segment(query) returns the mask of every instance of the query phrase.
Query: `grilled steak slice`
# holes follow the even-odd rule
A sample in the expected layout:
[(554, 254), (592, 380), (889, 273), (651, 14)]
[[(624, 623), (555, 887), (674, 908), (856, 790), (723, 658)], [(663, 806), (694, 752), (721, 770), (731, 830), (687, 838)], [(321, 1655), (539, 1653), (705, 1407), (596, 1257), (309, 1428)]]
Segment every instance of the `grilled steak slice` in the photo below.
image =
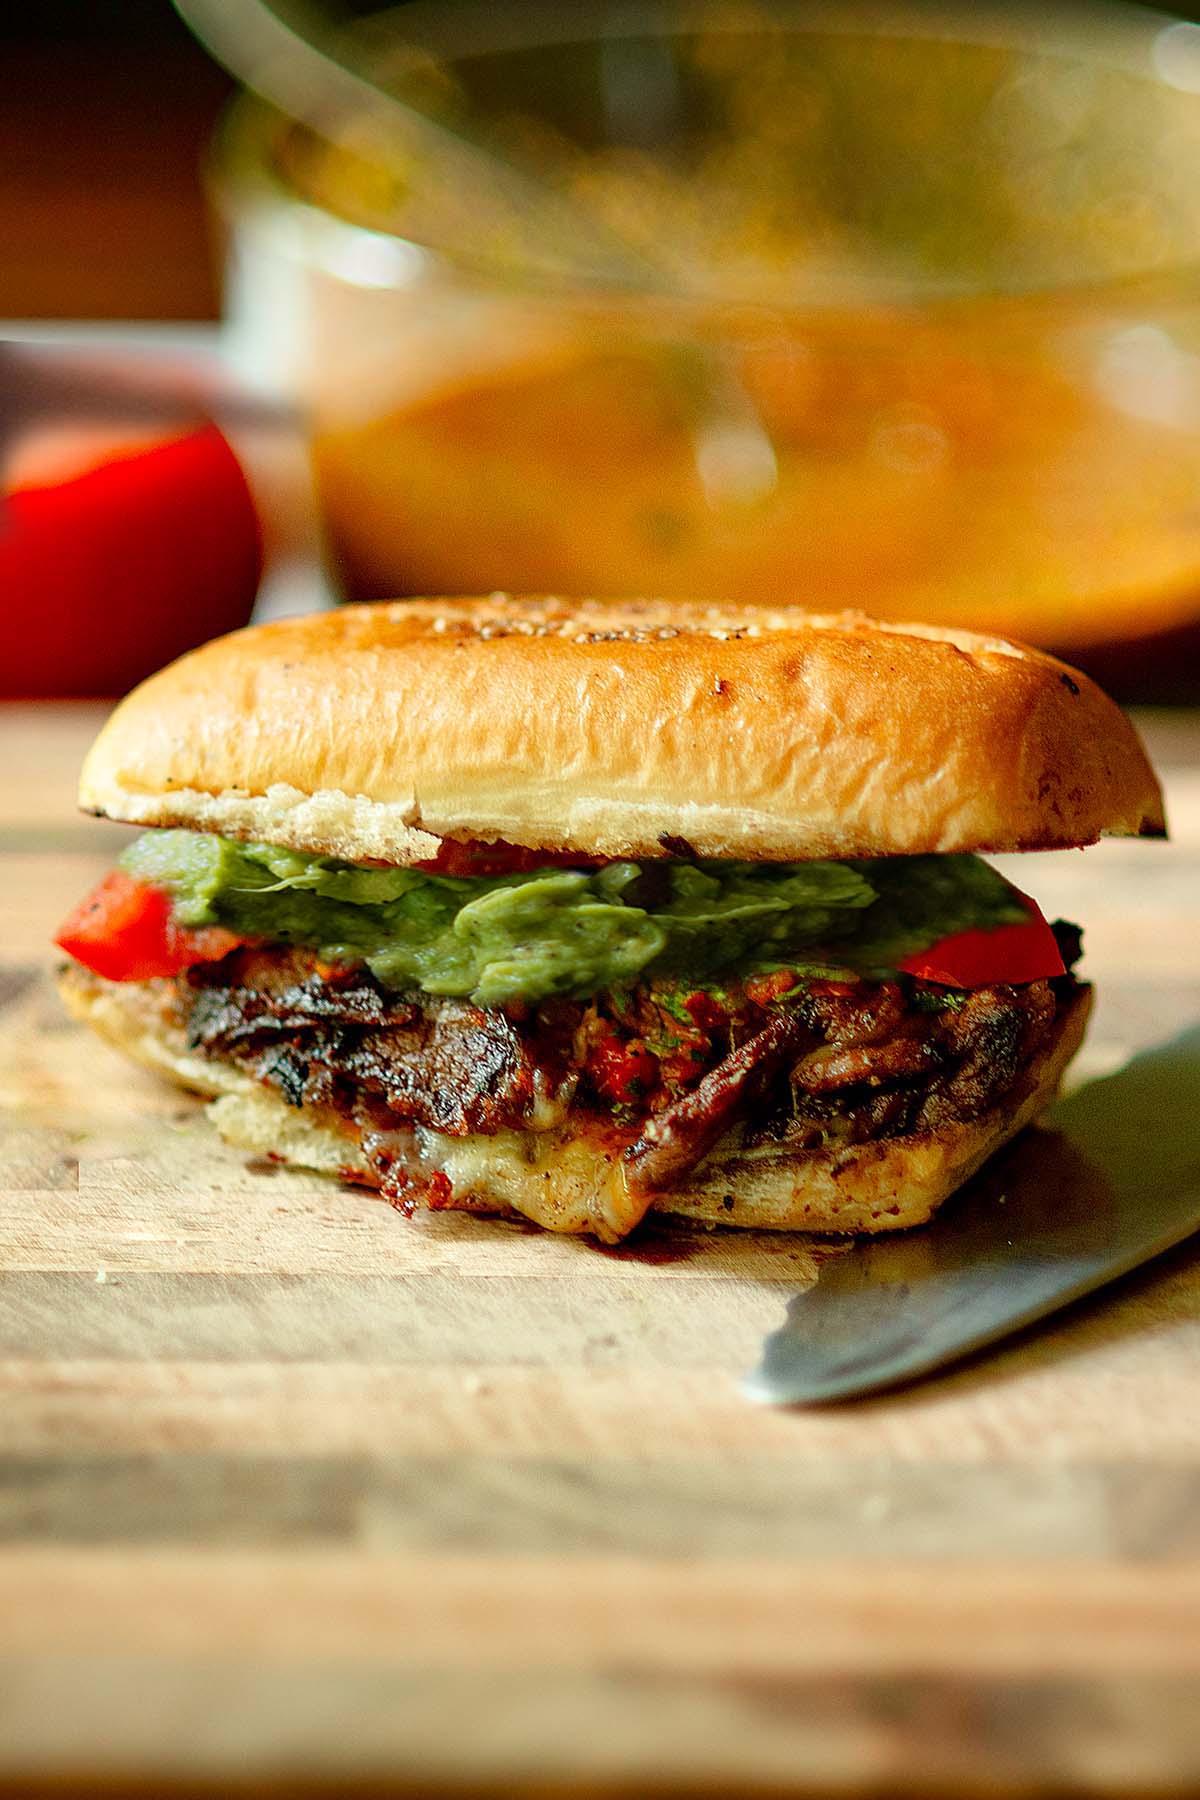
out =
[(189, 1020), (190, 1047), (226, 1052), (236, 1044), (285, 1031), (304, 1031), (322, 1023), (363, 1027), (405, 1023), (415, 1015), (412, 1004), (384, 994), (365, 970), (342, 971), (316, 966), (311, 956), (301, 952), (248, 950), (237, 952), (218, 963), (202, 964), (189, 971), (187, 981), (193, 991)]
[(638, 1140), (624, 1153), (631, 1185), (641, 1192), (669, 1187), (703, 1159), (739, 1112), (746, 1107), (774, 1074), (794, 1062), (800, 1049), (811, 1035), (803, 1020), (793, 1013), (775, 1017), (766, 1027), (707, 1074), (691, 1092), (648, 1122)]
[(930, 1128), (979, 1116), (1020, 1083), (1022, 1073), (1044, 1043), (1056, 1015), (1057, 1001), (1048, 983), (1040, 982), (1021, 987), (999, 986), (975, 991), (957, 1013), (947, 1016), (941, 1030), (950, 1056), (950, 1068), (931, 1083), (916, 1118), (919, 1128)]
[(526, 1034), (505, 1013), (456, 1000), (422, 996), (417, 1003), (386, 996), (362, 970), (349, 977), (330, 976), (293, 957), (251, 953), (196, 971), (188, 1034), (190, 1046), (238, 1062), (278, 1089), (292, 1105), (332, 1105), (348, 1112), (357, 1095), (371, 1095), (385, 1107), (392, 1123), (414, 1123), (451, 1135), (491, 1134), (504, 1128), (535, 1129), (558, 1121), (567, 1108), (576, 1080), (555, 1038)]
[(794, 1071), (794, 1084), (810, 1093), (826, 1093), (862, 1084), (876, 1087), (887, 1082), (928, 1073), (945, 1061), (945, 1049), (931, 1036), (897, 1036), (885, 1042), (825, 1047), (804, 1058)]
[(932, 1015), (913, 1005), (898, 1009), (866, 983), (855, 993), (814, 993), (799, 1003), (799, 1010), (829, 1033), (829, 1039), (768, 1086), (755, 1119), (747, 1121), (743, 1141), (748, 1145), (780, 1141), (811, 1148), (832, 1137), (851, 1143), (925, 1130), (978, 1117), (1010, 1095), (1021, 1093), (1024, 1073), (1044, 1043), (1057, 1012), (1058, 1000), (1047, 982), (1018, 987), (1000, 986), (978, 990), (962, 1002)]
[[(370, 1033), (350, 1048), (331, 1047), (339, 1075), (369, 1092), (380, 1096), (393, 1117), (452, 1135), (491, 1134), (506, 1127), (530, 1129), (563, 1116), (575, 1079), (548, 1047), (527, 1036), (503, 1013), (454, 1000), (437, 1003), (410, 1027)], [(327, 1047), (320, 1039), (313, 1047), (314, 1060), (320, 1060)]]

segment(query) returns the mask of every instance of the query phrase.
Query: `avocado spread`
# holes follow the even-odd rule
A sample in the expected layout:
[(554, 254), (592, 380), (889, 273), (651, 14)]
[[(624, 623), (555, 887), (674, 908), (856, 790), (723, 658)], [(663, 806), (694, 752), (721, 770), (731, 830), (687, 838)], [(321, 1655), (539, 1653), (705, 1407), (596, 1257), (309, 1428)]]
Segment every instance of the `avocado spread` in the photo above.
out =
[(364, 867), (266, 844), (240, 843), (207, 833), (158, 829), (139, 838), (120, 859), (129, 872), (172, 893), (174, 919), (183, 927), (222, 925), (248, 937), (315, 948), (328, 963), (365, 963), (385, 987), (469, 998), (485, 1006), (584, 996), (654, 975), (695, 981), (784, 968), (813, 973), (889, 973), (904, 957), (954, 932), (1020, 921), (1025, 915), (1019, 900), (996, 872), (972, 855), (917, 856), (847, 862), (759, 863), (724, 861), (615, 862), (594, 870), (546, 869), (507, 875), (453, 877), (407, 868)]

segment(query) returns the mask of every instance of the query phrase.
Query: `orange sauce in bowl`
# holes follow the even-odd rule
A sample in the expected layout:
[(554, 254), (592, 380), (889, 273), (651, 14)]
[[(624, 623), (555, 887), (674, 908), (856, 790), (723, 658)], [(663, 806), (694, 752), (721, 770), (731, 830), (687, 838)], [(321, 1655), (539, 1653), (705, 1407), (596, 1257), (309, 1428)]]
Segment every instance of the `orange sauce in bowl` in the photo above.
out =
[(342, 416), (330, 405), (319, 413), (313, 451), (329, 536), (344, 589), (356, 599), (407, 593), (514, 591), (677, 596), (863, 609), (993, 630), (1068, 649), (1166, 630), (1200, 613), (1200, 436), (1114, 406), (1095, 382), (1096, 346), (965, 322), (886, 315), (808, 320), (804, 330), (732, 333), (706, 345), (592, 332), (498, 368), (442, 378), (404, 403)]

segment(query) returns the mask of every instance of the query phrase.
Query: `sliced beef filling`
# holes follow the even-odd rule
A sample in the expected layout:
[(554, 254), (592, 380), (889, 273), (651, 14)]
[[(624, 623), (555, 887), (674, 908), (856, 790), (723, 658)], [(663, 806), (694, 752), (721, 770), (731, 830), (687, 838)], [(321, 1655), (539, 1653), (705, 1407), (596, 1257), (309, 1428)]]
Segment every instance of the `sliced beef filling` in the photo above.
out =
[(492, 1134), (503, 1128), (528, 1129), (557, 1122), (565, 1112), (578, 1077), (554, 1034), (531, 1036), (504, 1012), (422, 995), (412, 1000), (385, 995), (364, 972), (321, 969), (298, 953), (251, 951), (189, 972), (194, 992), (188, 1023), (189, 1047), (245, 1065), (295, 1106), (322, 1105), (350, 1114), (362, 1095), (379, 1104), (381, 1123), (419, 1125), (450, 1135)]
[(1022, 1098), (1027, 1072), (1075, 985), (1073, 979), (980, 989), (963, 998), (910, 982), (752, 980), (715, 993), (686, 994), (650, 985), (590, 1001), (504, 1011), (420, 994), (388, 995), (362, 970), (329, 969), (297, 951), (247, 950), (179, 978), (190, 1048), (246, 1068), (296, 1106), (331, 1107), (357, 1126), (385, 1132), (420, 1126), (454, 1137), (549, 1129), (571, 1114), (582, 1129), (601, 1131), (624, 1156), (631, 1188), (646, 1193), (679, 1182), (731, 1128), (749, 1145), (769, 1143), (805, 1148), (908, 1134), (978, 1117), (1009, 1097)]
[(809, 1032), (802, 1018), (787, 1014), (777, 1017), (705, 1075), (695, 1088), (649, 1119), (639, 1137), (626, 1153), (632, 1185), (643, 1192), (669, 1187), (697, 1165), (736, 1118), (746, 1112), (768, 1082), (792, 1065)]

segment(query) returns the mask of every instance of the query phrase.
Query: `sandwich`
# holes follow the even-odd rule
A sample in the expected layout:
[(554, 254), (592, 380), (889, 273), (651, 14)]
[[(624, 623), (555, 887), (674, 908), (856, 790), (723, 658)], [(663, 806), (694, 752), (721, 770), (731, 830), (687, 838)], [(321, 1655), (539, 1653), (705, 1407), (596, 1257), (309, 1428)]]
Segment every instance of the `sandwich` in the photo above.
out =
[(962, 631), (760, 608), (495, 597), (358, 606), (250, 629), (210, 643), (148, 679), (115, 710), (84, 763), (82, 808), (142, 828), (112, 873), (61, 928), (62, 991), (71, 1012), (139, 1062), (212, 1099), (212, 1121), (232, 1146), (376, 1187), (397, 1206), (522, 1216), (550, 1229), (619, 1242), (651, 1211), (732, 1226), (859, 1234), (917, 1225), (1048, 1103), (1083, 1036), (1092, 990), (1074, 976), (1079, 929), (1043, 914), (984, 859), (989, 854), (1086, 846), (1105, 834), (1164, 835), (1161, 791), (1131, 723), (1088, 678), (1036, 650)]

